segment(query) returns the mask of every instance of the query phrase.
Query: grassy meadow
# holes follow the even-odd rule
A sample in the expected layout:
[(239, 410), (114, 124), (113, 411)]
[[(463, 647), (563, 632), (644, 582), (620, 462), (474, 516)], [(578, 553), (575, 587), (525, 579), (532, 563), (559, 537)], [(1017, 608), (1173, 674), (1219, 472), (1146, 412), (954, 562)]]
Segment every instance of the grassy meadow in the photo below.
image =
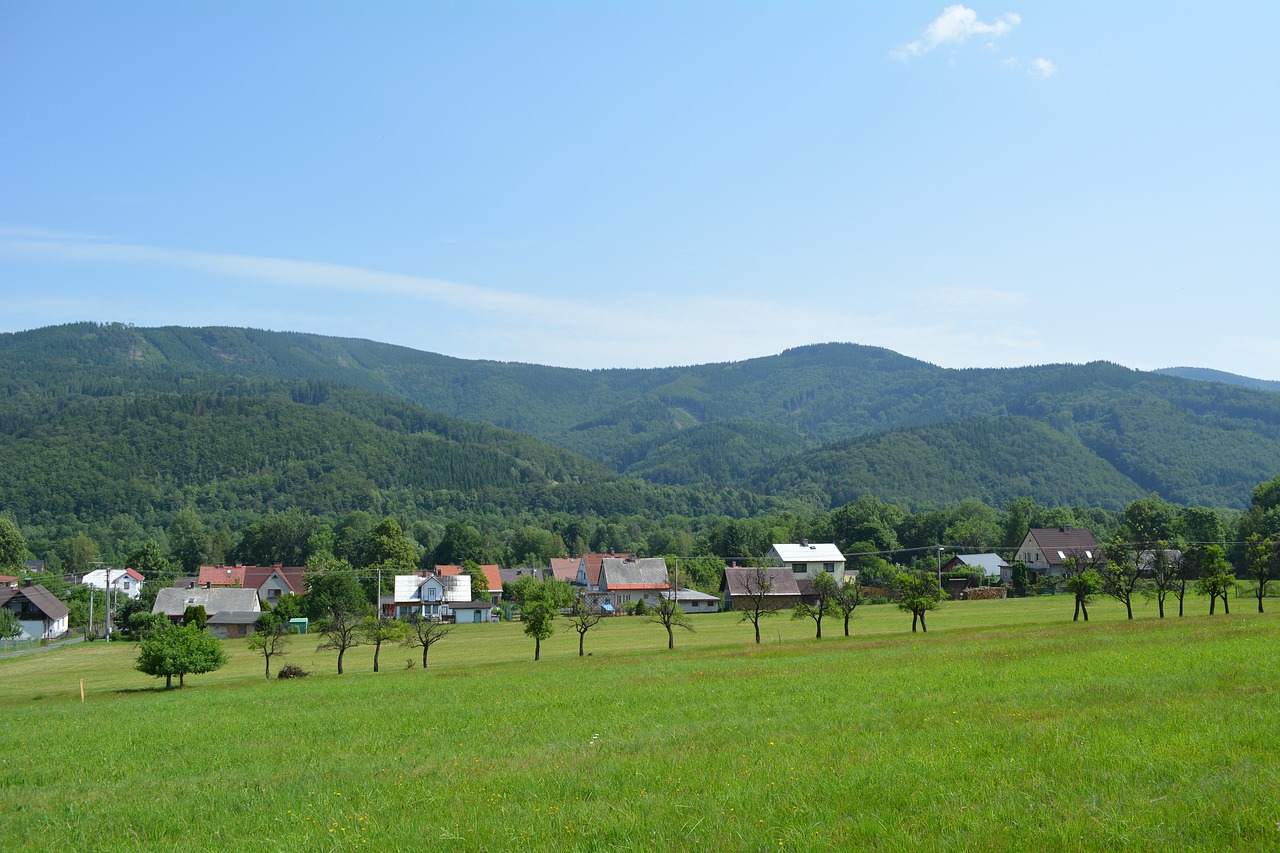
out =
[(226, 641), (230, 665), (172, 690), (132, 669), (137, 647), (125, 643), (76, 646), (0, 661), (0, 826), (5, 849), (399, 849), (444, 843), (461, 849), (603, 850), (639, 848), (738, 850), (907, 849), (1278, 849), (1280, 843), (1280, 617), (1235, 600), (1232, 615), (1208, 617), (1205, 601), (1188, 602), (1193, 615), (1156, 620), (1152, 604), (1127, 623), (1120, 604), (1097, 601), (1089, 623), (1072, 623), (1069, 596), (948, 604), (929, 617), (930, 633), (912, 635), (909, 615), (888, 606), (860, 608), (846, 639), (839, 620), (827, 620), (819, 642), (809, 621), (768, 619), (760, 647), (734, 614), (699, 615), (668, 652), (663, 628), (632, 617), (608, 620), (586, 637), (590, 657), (577, 658), (577, 634), (562, 631), (544, 644), (540, 663), (518, 624), (462, 626), (433, 650), (428, 671), (404, 666), (419, 650), (383, 648), (381, 674), (371, 673), (371, 649), (348, 651), (345, 676), (336, 677), (333, 652), (316, 653), (316, 637), (294, 637), (286, 659), (316, 673), (303, 681), (267, 681), (244, 640)]

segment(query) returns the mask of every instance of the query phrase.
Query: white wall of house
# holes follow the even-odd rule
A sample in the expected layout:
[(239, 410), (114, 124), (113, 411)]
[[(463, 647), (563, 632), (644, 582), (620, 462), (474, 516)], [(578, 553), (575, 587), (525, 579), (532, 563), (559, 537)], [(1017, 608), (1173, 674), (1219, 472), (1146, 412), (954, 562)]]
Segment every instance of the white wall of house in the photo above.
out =
[(837, 583), (843, 582), (846, 562), (844, 556), (833, 543), (799, 543), (797, 544), (774, 544), (766, 555), (767, 561), (776, 566), (785, 566), (791, 569), (798, 579), (811, 579), (824, 572), (831, 574)]

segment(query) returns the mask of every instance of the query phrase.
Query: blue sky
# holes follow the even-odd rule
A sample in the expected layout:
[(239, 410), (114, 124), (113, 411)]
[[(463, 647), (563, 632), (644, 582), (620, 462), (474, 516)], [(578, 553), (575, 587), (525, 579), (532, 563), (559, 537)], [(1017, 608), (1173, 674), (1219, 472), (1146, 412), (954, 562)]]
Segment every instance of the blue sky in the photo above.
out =
[(0, 332), (80, 320), (257, 327), (369, 338), (457, 356), (587, 367), (646, 366), (737, 360), (823, 340), (875, 344), (952, 368), (1106, 359), (1142, 369), (1189, 364), (1280, 380), (1280, 50), (1280, 4), (797, 2), (74, 2), (4, 0), (0, 4)]

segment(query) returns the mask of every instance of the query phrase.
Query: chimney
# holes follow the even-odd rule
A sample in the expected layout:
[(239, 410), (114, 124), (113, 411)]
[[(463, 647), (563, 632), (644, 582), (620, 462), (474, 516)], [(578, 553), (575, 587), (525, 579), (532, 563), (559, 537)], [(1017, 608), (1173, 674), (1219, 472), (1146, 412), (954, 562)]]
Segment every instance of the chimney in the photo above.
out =
[(211, 587), (211, 582), (206, 581), (204, 588), (206, 589), (210, 589)]
[(801, 539), (799, 544), (803, 547), (808, 547), (809, 543), (808, 543), (807, 539)]

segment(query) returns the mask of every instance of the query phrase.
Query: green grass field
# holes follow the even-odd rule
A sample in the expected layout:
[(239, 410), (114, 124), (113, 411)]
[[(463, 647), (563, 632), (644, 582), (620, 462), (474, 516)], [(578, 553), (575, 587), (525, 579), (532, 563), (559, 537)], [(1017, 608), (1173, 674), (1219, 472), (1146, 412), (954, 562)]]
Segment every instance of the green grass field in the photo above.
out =
[(316, 653), (316, 637), (295, 637), (285, 659), (317, 673), (304, 681), (268, 681), (244, 641), (226, 641), (231, 663), (218, 673), (191, 677), (181, 692), (132, 670), (135, 646), (99, 643), (0, 661), (0, 845), (9, 850), (409, 848), (441, 843), (465, 849), (1029, 849), (1279, 849), (1280, 829), (1280, 617), (1233, 601), (1233, 615), (1209, 617), (1198, 599), (1187, 618), (1155, 619), (1152, 605), (1127, 622), (1119, 605), (1099, 600), (1088, 624), (1070, 622), (1071, 600), (1056, 596), (1021, 600), (949, 603), (930, 617), (930, 633), (911, 635), (910, 616), (885, 605), (860, 609), (848, 639), (834, 619), (815, 642), (811, 622), (769, 619), (761, 647), (732, 613), (695, 617), (696, 633), (679, 633), (671, 653), (663, 629), (634, 618), (608, 620), (586, 638), (591, 657), (577, 658), (575, 633), (557, 633), (537, 664), (518, 624), (463, 626), (433, 650), (430, 670), (404, 669), (417, 650), (383, 649), (383, 672), (374, 675), (368, 648), (348, 652), (345, 677), (334, 675), (334, 653)]

